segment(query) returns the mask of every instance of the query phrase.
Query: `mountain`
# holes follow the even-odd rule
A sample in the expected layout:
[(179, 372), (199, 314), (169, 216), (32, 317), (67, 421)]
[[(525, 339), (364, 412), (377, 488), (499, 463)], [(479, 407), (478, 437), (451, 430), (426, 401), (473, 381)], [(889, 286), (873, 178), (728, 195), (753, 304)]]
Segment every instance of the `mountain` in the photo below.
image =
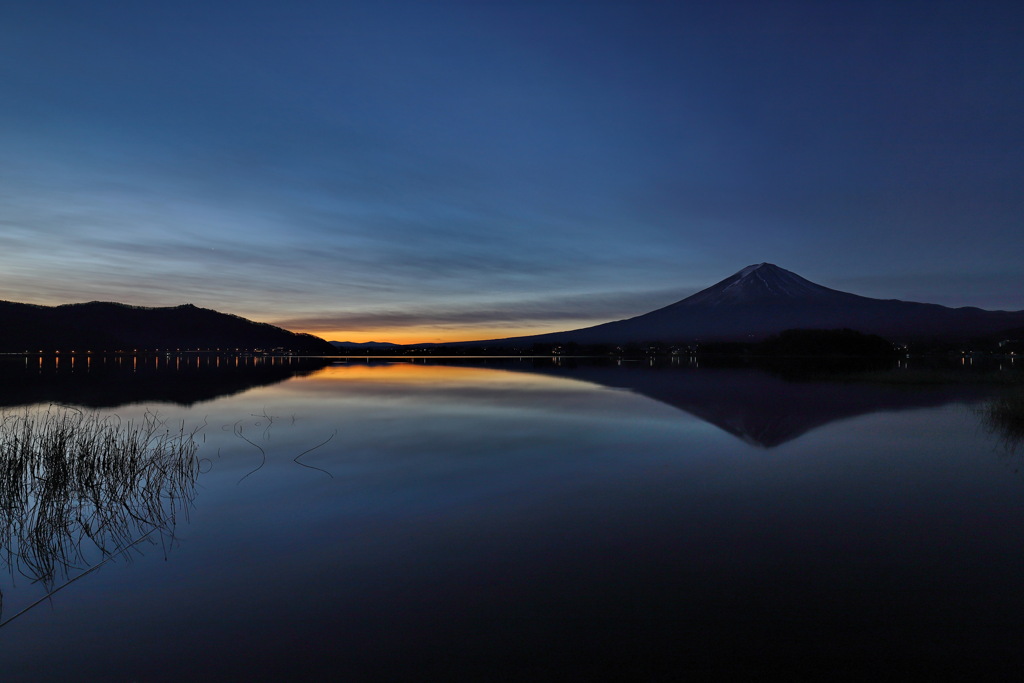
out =
[(375, 349), (394, 349), (402, 345), (386, 342), (378, 342), (372, 341), (359, 343), (346, 341), (329, 341), (331, 345), (338, 349), (374, 350)]
[(175, 307), (148, 308), (108, 302), (94, 302), (51, 307), (0, 301), (0, 352), (91, 350), (97, 352), (123, 350), (198, 350), (281, 350), (307, 354), (326, 355), (334, 353), (334, 347), (324, 340), (309, 334), (297, 334), (269, 324), (254, 322), (241, 317), (187, 304)]
[(991, 335), (1024, 326), (1024, 312), (988, 311), (973, 307), (949, 308), (942, 305), (869, 298), (824, 287), (769, 262), (749, 266), (716, 284), (676, 303), (636, 317), (575, 330), (474, 343), (513, 345), (540, 343), (618, 344), (641, 342), (685, 343), (699, 341), (746, 341), (760, 339), (788, 329), (830, 329), (847, 328), (896, 340), (930, 339), (935, 338), (957, 340)]

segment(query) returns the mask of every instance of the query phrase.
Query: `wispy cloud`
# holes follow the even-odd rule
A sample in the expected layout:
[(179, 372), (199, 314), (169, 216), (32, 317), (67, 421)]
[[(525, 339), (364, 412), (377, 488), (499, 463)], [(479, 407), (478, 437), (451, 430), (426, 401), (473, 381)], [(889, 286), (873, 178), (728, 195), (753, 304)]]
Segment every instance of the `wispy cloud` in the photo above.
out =
[(497, 300), (468, 302), (460, 306), (392, 308), (351, 312), (325, 312), (319, 315), (281, 319), (274, 322), (284, 327), (314, 331), (355, 330), (371, 330), (377, 328), (420, 327), (433, 325), (444, 326), (505, 326), (530, 325), (555, 321), (566, 322), (594, 323), (638, 315), (668, 304), (681, 297), (677, 289), (633, 292), (609, 292), (567, 295), (552, 294), (546, 297), (523, 301)]

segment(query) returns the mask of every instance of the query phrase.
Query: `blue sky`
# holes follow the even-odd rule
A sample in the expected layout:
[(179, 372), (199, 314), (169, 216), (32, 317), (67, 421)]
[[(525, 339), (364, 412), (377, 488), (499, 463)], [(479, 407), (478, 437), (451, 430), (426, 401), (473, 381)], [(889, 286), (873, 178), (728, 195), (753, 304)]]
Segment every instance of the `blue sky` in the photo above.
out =
[(333, 339), (415, 341), (474, 339), (573, 328), (635, 315), (676, 301), (752, 263), (770, 261), (822, 284), (869, 296), (1024, 310), (1024, 10), (1019, 3), (939, 2), (106, 2), (0, 3), (0, 299), (46, 304), (109, 299), (140, 305), (193, 303)]

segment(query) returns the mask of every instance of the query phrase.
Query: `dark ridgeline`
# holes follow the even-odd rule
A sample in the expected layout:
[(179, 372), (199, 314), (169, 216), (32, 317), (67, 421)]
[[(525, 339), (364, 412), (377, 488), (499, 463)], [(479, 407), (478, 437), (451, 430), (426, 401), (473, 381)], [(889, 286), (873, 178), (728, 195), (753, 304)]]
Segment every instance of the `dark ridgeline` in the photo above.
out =
[(801, 329), (799, 330), (786, 330), (777, 335), (773, 335), (753, 346), (754, 353), (765, 356), (800, 356), (804, 357), (817, 356), (877, 357), (891, 356), (896, 353), (892, 343), (877, 335), (868, 335), (849, 329)]
[(328, 342), (312, 335), (294, 333), (269, 324), (254, 322), (241, 317), (187, 304), (174, 307), (148, 308), (108, 302), (94, 302), (51, 307), (0, 301), (0, 352), (83, 351), (105, 352), (143, 350), (248, 350), (280, 351), (319, 355), (331, 355), (336, 351)]
[(749, 266), (713, 286), (668, 306), (636, 317), (575, 330), (512, 338), (459, 343), (464, 346), (483, 344), (508, 347), (536, 344), (565, 344), (592, 345), (654, 342), (683, 343), (718, 341), (755, 341), (793, 329), (851, 329), (862, 333), (883, 336), (891, 341), (944, 340), (964, 340), (1003, 334), (1014, 328), (1024, 327), (1024, 312), (989, 311), (973, 307), (951, 308), (940, 305), (869, 298), (824, 287), (768, 262)]
[[(1018, 339), (1024, 324), (1024, 312), (990, 311), (972, 307), (952, 308), (939, 305), (865, 297), (820, 286), (773, 264), (761, 263), (744, 269), (709, 288), (670, 305), (639, 316), (580, 329), (520, 337), (411, 346), (422, 348), (483, 347), (520, 351), (533, 345), (574, 344), (581, 347), (654, 343), (681, 344), (724, 342), (754, 343), (789, 330), (851, 330), (897, 342), (956, 342), (984, 338)], [(176, 307), (148, 308), (101, 302), (50, 307), (0, 301), (0, 353), (76, 351), (195, 350), (287, 351), (313, 355), (332, 355), (340, 352), (392, 352), (411, 347), (379, 342), (334, 342), (188, 304)]]

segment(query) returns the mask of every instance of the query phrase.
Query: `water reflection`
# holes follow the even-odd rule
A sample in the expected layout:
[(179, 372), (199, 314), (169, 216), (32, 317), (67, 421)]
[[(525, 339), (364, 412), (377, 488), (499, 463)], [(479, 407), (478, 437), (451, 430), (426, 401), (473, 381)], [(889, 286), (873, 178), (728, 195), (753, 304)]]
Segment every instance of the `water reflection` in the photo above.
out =
[(55, 403), (71, 404), (90, 407), (112, 407), (141, 402), (167, 402), (186, 406), (245, 391), (256, 387), (270, 385), (323, 368), (329, 361), (317, 358), (248, 356), (205, 354), (163, 354), (144, 356), (12, 356), (0, 357), (0, 406)]
[[(194, 496), (199, 464), (195, 434), (166, 424), (152, 412), (135, 421), (53, 406), (45, 409), (0, 413), (0, 561), (10, 572), (42, 585), (48, 597), (64, 586), (56, 582), (74, 581), (116, 556), (125, 556), (142, 542), (156, 536), (166, 545), (173, 537), (178, 515), (187, 511)], [(0, 627), (28, 609), (11, 616), (5, 616), (0, 592)]]
[[(764, 448), (775, 448), (829, 423), (871, 413), (933, 407), (954, 403), (971, 403), (980, 401), (993, 394), (993, 387), (983, 384), (959, 382), (913, 386), (880, 382), (856, 381), (856, 375), (845, 382), (827, 378), (835, 375), (837, 368), (830, 368), (831, 374), (818, 374), (802, 371), (797, 367), (777, 367), (771, 373), (759, 368), (739, 367), (700, 368), (682, 364), (653, 365), (649, 363), (565, 362), (561, 359), (523, 360), (492, 359), (488, 361), (428, 361), (432, 364), (452, 363), (443, 371), (449, 373), (475, 366), (580, 381), (639, 394), (686, 412), (752, 445)], [(431, 375), (422, 372), (419, 381), (431, 381)], [(443, 377), (441, 373), (433, 376), (433, 382)], [(350, 372), (345, 378), (355, 379)]]
[[(772, 669), (792, 678), (866, 680), (882, 672), (961, 666), (975, 677), (991, 662), (1021, 666), (1019, 616), (1024, 610), (1021, 482), (990, 456), (995, 443), (970, 410), (940, 408), (891, 412), (878, 406), (919, 407), (966, 396), (962, 388), (911, 389), (763, 374), (745, 369), (542, 366), (526, 360), (449, 363), (363, 359), (188, 409), (162, 406), (190, 423), (209, 418), (199, 454), (212, 460), (185, 533), (166, 563), (155, 553), (92, 575), (54, 601), (53, 612), (36, 609), (4, 630), (0, 645), (5, 680), (325, 680), (486, 680), (503, 675), (520, 680), (619, 680), (743, 679)], [(761, 458), (757, 448), (809, 427), (786, 419), (802, 411), (835, 420)], [(32, 600), (19, 585), (8, 591), (11, 613)]]
[[(316, 375), (318, 380), (342, 377), (353, 386), (366, 383), (420, 386), (446, 386), (476, 369), (501, 370), (576, 381), (637, 393), (686, 412), (750, 444), (772, 449), (829, 423), (874, 412), (933, 407), (951, 403), (980, 401), (992, 395), (993, 387), (964, 381), (912, 387), (876, 382), (826, 380), (797, 366), (773, 368), (771, 372), (749, 367), (699, 367), (691, 363), (614, 363), (584, 360), (546, 359), (357, 359), (338, 361), (317, 358), (212, 356), (111, 357), (68, 359), (38, 357), (0, 363), (0, 405), (58, 402), (93, 407), (114, 407), (131, 403), (157, 401), (187, 405), (278, 383), (293, 377)], [(557, 391), (557, 383), (548, 383), (544, 391)], [(430, 365), (431, 373), (415, 370)]]

